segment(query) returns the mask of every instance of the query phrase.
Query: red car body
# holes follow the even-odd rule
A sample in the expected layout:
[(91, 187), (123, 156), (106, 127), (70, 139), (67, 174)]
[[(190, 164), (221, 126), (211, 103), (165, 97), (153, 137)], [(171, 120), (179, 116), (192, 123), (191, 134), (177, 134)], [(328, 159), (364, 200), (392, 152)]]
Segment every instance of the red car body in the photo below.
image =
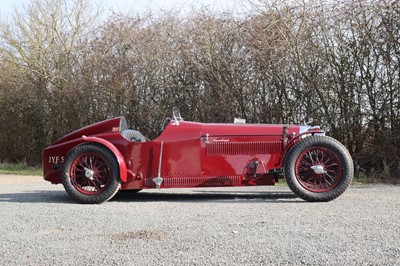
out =
[[(87, 183), (92, 181), (98, 171), (102, 178), (109, 175), (109, 165), (104, 155), (95, 157), (96, 152), (82, 152), (77, 155), (79, 159), (72, 159), (69, 168), (65, 168), (64, 163), (70, 152), (79, 145), (86, 144), (96, 145), (112, 153), (116, 160), (120, 186), (120, 190), (138, 190), (150, 188), (206, 187), (225, 186), (239, 186), (274, 185), (283, 172), (285, 158), (289, 150), (300, 140), (313, 135), (319, 135), (324, 139), (324, 132), (317, 127), (289, 125), (237, 124), (217, 124), (189, 122), (178, 119), (170, 120), (162, 133), (154, 140), (142, 142), (128, 140), (124, 135), (127, 129), (125, 117), (118, 117), (88, 126), (68, 134), (48, 147), (43, 152), (44, 179), (54, 184), (62, 183), (66, 186), (63, 178), (72, 180), (72, 189), (86, 196), (96, 195), (100, 193), (109, 181), (105, 181), (87, 192)], [(309, 189), (312, 193), (321, 193), (328, 192), (338, 184), (321, 186), (314, 181), (307, 182), (311, 184), (315, 183), (316, 192)], [(100, 203), (109, 199), (104, 199), (93, 202), (76, 199), (84, 203)], [(87, 166), (94, 164), (92, 160), (101, 160), (100, 166)], [(342, 175), (342, 171), (335, 165), (335, 171)], [(315, 175), (320, 173), (310, 171)], [(82, 160), (86, 166), (82, 166)], [(78, 180), (78, 184), (73, 180)], [(339, 180), (343, 179), (340, 175)]]

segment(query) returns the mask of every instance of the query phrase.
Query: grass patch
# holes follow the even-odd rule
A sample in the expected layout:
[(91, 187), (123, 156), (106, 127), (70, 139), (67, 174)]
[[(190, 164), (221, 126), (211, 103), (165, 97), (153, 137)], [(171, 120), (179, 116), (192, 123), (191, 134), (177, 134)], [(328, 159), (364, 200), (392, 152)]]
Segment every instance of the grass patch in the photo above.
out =
[(279, 181), (275, 183), (275, 186), (282, 187), (288, 187), (286, 180), (287, 179), (281, 178), (283, 179), (279, 179)]
[(42, 176), (43, 174), (42, 167), (40, 166), (33, 167), (23, 163), (12, 164), (6, 163), (0, 163), (0, 174), (8, 174), (21, 175), (25, 175)]

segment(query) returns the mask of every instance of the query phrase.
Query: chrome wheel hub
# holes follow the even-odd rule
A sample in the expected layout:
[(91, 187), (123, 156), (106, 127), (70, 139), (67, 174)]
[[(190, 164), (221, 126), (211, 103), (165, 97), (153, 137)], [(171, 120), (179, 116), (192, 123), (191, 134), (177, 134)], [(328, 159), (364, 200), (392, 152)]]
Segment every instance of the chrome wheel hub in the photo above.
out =
[(91, 180), (93, 180), (94, 172), (93, 170), (86, 168), (85, 169), (85, 177)]
[(314, 173), (317, 174), (323, 174), (327, 173), (326, 170), (325, 170), (323, 165), (315, 165), (310, 167), (312, 168), (310, 169), (314, 170)]

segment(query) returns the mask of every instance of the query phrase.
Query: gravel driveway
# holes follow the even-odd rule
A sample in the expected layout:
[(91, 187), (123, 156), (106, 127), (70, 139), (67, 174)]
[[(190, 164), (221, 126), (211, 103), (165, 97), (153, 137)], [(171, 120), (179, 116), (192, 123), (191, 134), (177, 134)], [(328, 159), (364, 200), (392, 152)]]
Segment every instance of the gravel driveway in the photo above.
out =
[(112, 201), (99, 205), (82, 205), (73, 203), (60, 185), (54, 186), (38, 177), (0, 176), (0, 265), (302, 265), (400, 265), (400, 186), (390, 185), (351, 186), (340, 198), (328, 203), (308, 203), (295, 197), (287, 187), (266, 187), (193, 189), (146, 190), (136, 194), (118, 194)]

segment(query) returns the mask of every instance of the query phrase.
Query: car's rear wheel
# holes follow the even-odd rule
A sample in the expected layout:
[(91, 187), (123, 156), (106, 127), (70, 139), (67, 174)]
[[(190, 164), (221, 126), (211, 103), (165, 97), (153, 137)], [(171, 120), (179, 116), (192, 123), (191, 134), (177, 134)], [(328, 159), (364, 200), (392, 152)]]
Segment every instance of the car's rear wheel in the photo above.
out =
[(332, 138), (324, 136), (311, 136), (302, 139), (291, 148), (285, 157), (284, 170), (285, 177), (289, 186), (294, 193), (301, 198), (308, 201), (329, 201), (334, 199), (341, 195), (347, 188), (350, 184), (352, 180), (354, 172), (352, 159), (346, 148), (338, 141)]
[(62, 181), (65, 189), (70, 196), (76, 201), (80, 203), (95, 204), (102, 203), (112, 198), (118, 191), (121, 185), (121, 182), (119, 176), (119, 169), (117, 161), (113, 153), (106, 148), (98, 144), (84, 143), (73, 148), (68, 154), (65, 159), (62, 171)]

